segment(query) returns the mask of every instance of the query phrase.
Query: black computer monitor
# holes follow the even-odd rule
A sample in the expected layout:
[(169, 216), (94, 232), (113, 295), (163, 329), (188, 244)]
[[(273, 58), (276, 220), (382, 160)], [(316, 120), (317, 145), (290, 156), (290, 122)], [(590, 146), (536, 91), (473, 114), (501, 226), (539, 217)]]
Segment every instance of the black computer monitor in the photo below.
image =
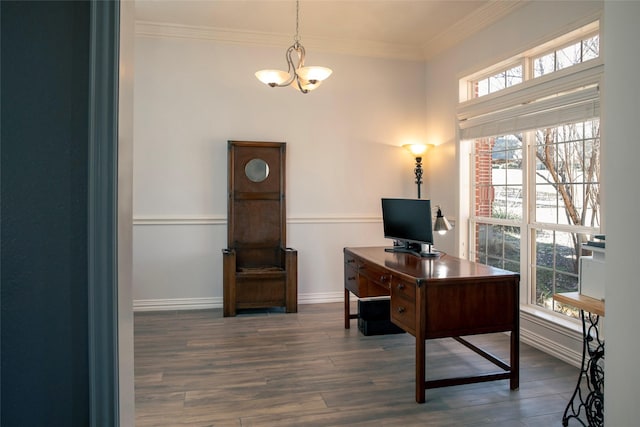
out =
[[(422, 256), (437, 256), (437, 253), (431, 252), (431, 245), (433, 245), (432, 215), (430, 200), (424, 199), (382, 198), (382, 213), (383, 219), (384, 237), (395, 241), (394, 248), (388, 248), (389, 251), (400, 252), (407, 252)], [(429, 251), (422, 251), (422, 244), (429, 245)]]

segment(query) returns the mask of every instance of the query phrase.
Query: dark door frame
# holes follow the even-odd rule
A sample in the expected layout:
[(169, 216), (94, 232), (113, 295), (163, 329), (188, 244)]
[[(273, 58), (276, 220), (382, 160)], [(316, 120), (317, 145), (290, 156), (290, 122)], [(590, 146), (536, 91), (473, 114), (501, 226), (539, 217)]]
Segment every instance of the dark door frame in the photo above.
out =
[(90, 0), (90, 56), (88, 162), (88, 264), (89, 402), (90, 426), (119, 426), (118, 341), (118, 310), (117, 219), (118, 197), (117, 185), (118, 169), (118, 102), (120, 1), (108, 1)]

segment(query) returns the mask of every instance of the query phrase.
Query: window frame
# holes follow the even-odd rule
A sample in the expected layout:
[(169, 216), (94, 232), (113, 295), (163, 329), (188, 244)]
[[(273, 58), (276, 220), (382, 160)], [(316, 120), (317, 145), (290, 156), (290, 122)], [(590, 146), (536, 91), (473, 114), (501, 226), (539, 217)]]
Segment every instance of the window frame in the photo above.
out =
[[(603, 70), (602, 33), (597, 20), (591, 23), (532, 49), (528, 50), (515, 58), (494, 65), (461, 79), (461, 83), (466, 82), (466, 95), (461, 92), (458, 113), (459, 129), (475, 112), (480, 117), (502, 109), (505, 103), (517, 99), (521, 91), (536, 93), (538, 88), (561, 87), (564, 80), (577, 87), (585, 87), (591, 83), (598, 91), (598, 103), (601, 96), (599, 89), (601, 85)], [(593, 235), (601, 232), (603, 213), (603, 207), (600, 203), (600, 226), (596, 227), (550, 223), (539, 221), (536, 217), (536, 185), (535, 178), (536, 156), (535, 129), (521, 132), (523, 136), (522, 153), (523, 188), (522, 189), (524, 207), (521, 221), (515, 221), (476, 215), (476, 166), (474, 141), (482, 136), (464, 138), (459, 132), (459, 148), (468, 152), (469, 172), (467, 182), (471, 184), (469, 193), (468, 231), (466, 239), (467, 255), (470, 259), (475, 259), (477, 250), (475, 238), (477, 224), (520, 227), (520, 241), (521, 303), (530, 310), (542, 312), (561, 322), (574, 320), (554, 309), (550, 310), (537, 304), (536, 299), (536, 261), (535, 256), (536, 244), (535, 233), (539, 230)], [(533, 64), (536, 59), (548, 54), (587, 40), (595, 35), (599, 36), (599, 56), (534, 78)], [(474, 89), (477, 82), (505, 71), (519, 64), (523, 66), (523, 82), (489, 94), (474, 98)], [(603, 122), (599, 110), (594, 117)], [(590, 117), (574, 121), (590, 121)], [(510, 132), (495, 134), (501, 136)], [(602, 185), (601, 177), (598, 185)]]
[(522, 79), (523, 81), (536, 79), (553, 74), (559, 71), (573, 67), (577, 65), (602, 58), (601, 54), (596, 58), (581, 61), (571, 66), (559, 69), (554, 69), (554, 71), (538, 76), (534, 76), (535, 71), (534, 64), (537, 59), (552, 53), (557, 54), (557, 52), (578, 43), (582, 43), (586, 40), (595, 36), (600, 36), (600, 31), (597, 29), (576, 36), (567, 40), (568, 41), (555, 45), (551, 45), (544, 50), (530, 50), (526, 56), (527, 69), (528, 73), (527, 77)]
[[(476, 99), (491, 95), (512, 87), (517, 86), (526, 80), (527, 66), (525, 57), (521, 57), (509, 61), (505, 63), (501, 63), (499, 67), (493, 67), (488, 70), (483, 70), (483, 73), (473, 77), (467, 80), (467, 99)], [(478, 96), (475, 89), (479, 82), (483, 80), (492, 78), (501, 73), (505, 73), (509, 70), (520, 66), (522, 70), (522, 82), (510, 86), (506, 86), (502, 89), (492, 92), (490, 91), (484, 95)]]

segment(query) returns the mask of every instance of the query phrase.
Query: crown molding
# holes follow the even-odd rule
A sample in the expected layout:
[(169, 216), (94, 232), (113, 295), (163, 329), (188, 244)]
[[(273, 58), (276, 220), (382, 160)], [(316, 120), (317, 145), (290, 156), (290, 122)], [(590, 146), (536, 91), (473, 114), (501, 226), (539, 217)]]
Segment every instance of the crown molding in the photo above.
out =
[[(527, 4), (530, 0), (493, 0), (481, 8), (462, 19), (437, 36), (422, 43), (389, 43), (366, 40), (354, 40), (306, 37), (302, 41), (306, 48), (326, 52), (367, 57), (416, 61), (423, 61), (429, 59), (498, 21), (507, 15)], [(136, 36), (204, 40), (247, 46), (286, 47), (293, 43), (292, 35), (201, 26), (195, 26), (158, 22), (136, 21)]]
[[(136, 36), (159, 38), (176, 38), (202, 40), (207, 40), (224, 43), (251, 46), (261, 46), (285, 48), (293, 43), (291, 35), (207, 27), (144, 21), (136, 21)], [(327, 38), (305, 37), (302, 41), (306, 48), (326, 52), (377, 58), (409, 60), (410, 61), (420, 61), (424, 59), (420, 45), (397, 44), (357, 40), (335, 40)]]
[(529, 3), (532, 0), (513, 0), (509, 1), (499, 0), (492, 0), (492, 1), (468, 15), (435, 37), (423, 43), (422, 47), (423, 59), (427, 60), (450, 48), (500, 20), (504, 17)]

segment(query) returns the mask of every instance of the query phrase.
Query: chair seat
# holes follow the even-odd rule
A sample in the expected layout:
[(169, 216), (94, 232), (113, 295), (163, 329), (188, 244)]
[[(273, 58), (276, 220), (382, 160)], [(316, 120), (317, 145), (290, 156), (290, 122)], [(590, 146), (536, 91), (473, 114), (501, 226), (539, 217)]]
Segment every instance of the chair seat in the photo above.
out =
[(239, 273), (256, 273), (277, 272), (283, 272), (284, 270), (283, 268), (275, 266), (263, 266), (259, 267), (240, 267), (238, 270)]
[(255, 268), (240, 268), (236, 273), (236, 280), (240, 282), (258, 280), (258, 281), (273, 280), (283, 281), (282, 284), (286, 278), (287, 274), (286, 270), (278, 267), (259, 267)]

